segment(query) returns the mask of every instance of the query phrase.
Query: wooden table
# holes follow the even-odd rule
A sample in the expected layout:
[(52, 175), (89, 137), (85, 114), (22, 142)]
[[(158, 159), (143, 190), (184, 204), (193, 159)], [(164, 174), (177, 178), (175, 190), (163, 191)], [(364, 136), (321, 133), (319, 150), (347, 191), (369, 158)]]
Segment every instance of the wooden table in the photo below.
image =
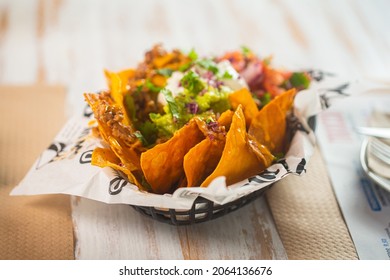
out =
[[(66, 107), (69, 116), (78, 112), (85, 106), (81, 93), (106, 88), (103, 69), (118, 70), (136, 65), (142, 58), (144, 51), (160, 41), (168, 48), (176, 47), (189, 50), (193, 47), (201, 54), (211, 54), (246, 46), (263, 56), (274, 55), (274, 64), (293, 69), (308, 68), (323, 69), (335, 73), (380, 79), (387, 79), (390, 72), (390, 34), (388, 30), (390, 5), (389, 1), (295, 1), (289, 0), (267, 1), (224, 1), (220, 0), (208, 1), (171, 0), (157, 1), (96, 1), (58, 0), (54, 1), (36, 0), (26, 1), (0, 0), (0, 84), (62, 84), (68, 86), (68, 100)], [(75, 258), (80, 259), (285, 259), (287, 256), (265, 199), (261, 198), (250, 205), (214, 222), (188, 227), (174, 227), (153, 221), (142, 216), (125, 205), (110, 205), (79, 198), (72, 198), (72, 210), (76, 241)]]

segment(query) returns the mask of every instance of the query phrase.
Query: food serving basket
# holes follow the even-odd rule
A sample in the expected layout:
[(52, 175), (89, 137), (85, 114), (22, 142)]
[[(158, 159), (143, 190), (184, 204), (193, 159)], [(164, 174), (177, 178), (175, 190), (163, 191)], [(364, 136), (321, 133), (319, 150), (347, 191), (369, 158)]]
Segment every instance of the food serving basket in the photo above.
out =
[[(256, 200), (256, 199), (260, 197), (269, 189), (274, 185), (272, 184), (267, 186), (237, 199), (231, 202), (221, 205), (200, 196), (196, 198), (191, 208), (187, 210), (168, 209), (153, 207), (131, 205), (131, 207), (140, 213), (157, 221), (177, 226), (197, 224), (215, 219), (224, 216), (245, 206)], [(315, 116), (308, 118), (308, 124), (311, 129), (314, 130), (316, 125), (316, 119)], [(290, 127), (294, 127), (293, 130), (298, 129), (294, 124), (294, 120), (289, 119)]]

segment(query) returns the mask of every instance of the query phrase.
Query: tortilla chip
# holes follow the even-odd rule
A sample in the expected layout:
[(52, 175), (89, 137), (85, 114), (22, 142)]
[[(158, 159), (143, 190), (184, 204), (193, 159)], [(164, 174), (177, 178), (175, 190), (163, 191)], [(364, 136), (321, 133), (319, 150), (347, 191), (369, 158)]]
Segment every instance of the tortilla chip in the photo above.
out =
[(120, 160), (111, 149), (107, 148), (100, 148), (98, 147), (93, 150), (91, 164), (97, 166), (104, 168), (102, 167), (110, 167), (120, 171), (126, 174), (126, 175), (130, 175), (131, 174), (128, 169), (124, 168), (122, 165)]
[(183, 165), (187, 180), (187, 186), (190, 187), (200, 186), (200, 185), (214, 170), (218, 164), (222, 154), (225, 145), (225, 141), (217, 140), (213, 140), (206, 138), (190, 150), (185, 156)]
[(284, 92), (276, 97), (271, 102), (276, 102), (281, 109), (281, 110), (287, 113), (292, 107), (294, 103), (294, 99), (297, 93), (296, 89), (294, 88)]
[(124, 166), (125, 167), (131, 171), (139, 170), (141, 169), (140, 162), (140, 156), (138, 152), (132, 147), (127, 147), (122, 141), (111, 136), (109, 136), (108, 139), (108, 143), (116, 155), (121, 161)]
[(127, 83), (126, 82), (119, 74), (113, 72), (105, 71), (105, 74), (108, 80), (108, 81), (110, 88), (110, 94), (116, 105), (120, 108), (124, 115), (123, 121), (123, 124), (128, 125), (130, 124), (130, 119), (124, 106), (124, 96), (123, 94), (126, 90)]
[(217, 122), (219, 126), (222, 126), (221, 132), (217, 132), (211, 131), (211, 135), (204, 121), (196, 118), (199, 129), (203, 132), (207, 139), (205, 139), (190, 150), (185, 156), (183, 165), (187, 180), (187, 186), (192, 187), (199, 186), (216, 168), (222, 155), (226, 140), (226, 131), (228, 131), (230, 127), (234, 113), (233, 111), (227, 109), (219, 118)]
[(128, 90), (128, 86), (129, 80), (133, 78), (134, 77), (136, 72), (135, 69), (126, 69), (117, 73), (121, 81), (121, 91), (124, 92)]
[(258, 160), (258, 156), (254, 153), (248, 142), (245, 119), (241, 105), (239, 105), (235, 111), (230, 129), (226, 137), (226, 143), (220, 160), (216, 168), (211, 175), (207, 177), (205, 181), (200, 185), (203, 187), (207, 187), (214, 178), (221, 176), (225, 176), (227, 185), (230, 185), (257, 174), (263, 170), (268, 166), (264, 166), (264, 163)]
[(236, 91), (229, 95), (228, 97), (233, 110), (236, 110), (239, 104), (240, 106), (240, 103), (243, 107), (243, 111), (245, 118), (247, 127), (251, 126), (252, 118), (257, 114), (258, 110), (257, 106), (250, 92), (247, 88), (243, 88), (241, 89)]
[(175, 133), (168, 141), (157, 145), (141, 154), (141, 167), (146, 179), (152, 188), (153, 192), (161, 194), (170, 192), (176, 187), (182, 177), (185, 175), (183, 165), (184, 157), (190, 149), (205, 138), (203, 134), (199, 129), (195, 121), (191, 120), (190, 122), (177, 131)]
[(124, 92), (127, 91), (127, 87), (130, 79), (134, 77), (136, 72), (135, 69), (126, 69), (116, 73), (105, 70), (104, 72), (107, 82), (110, 88), (111, 88), (113, 82), (117, 83), (117, 81), (113, 81), (113, 79), (119, 78), (120, 86), (120, 92)]
[[(110, 147), (115, 154), (121, 161), (124, 167), (131, 171), (141, 170), (140, 163), (140, 154), (144, 149), (141, 144), (138, 140), (133, 143), (127, 143), (119, 138), (114, 136), (114, 132), (112, 128), (102, 119), (102, 112), (100, 112), (101, 107), (105, 107), (110, 103), (107, 101), (99, 98), (99, 96), (95, 94), (84, 94), (85, 98), (94, 113), (96, 121), (97, 120), (99, 132), (103, 139)], [(132, 131), (132, 128), (123, 124), (117, 124), (120, 126), (126, 131)]]
[(167, 53), (166, 55), (154, 58), (153, 62), (154, 66), (158, 69), (162, 68), (169, 64), (175, 57), (175, 54), (173, 53)]
[(253, 152), (255, 153), (259, 161), (262, 162), (265, 167), (267, 167), (271, 165), (276, 158), (275, 157), (269, 150), (267, 147), (261, 144), (255, 139), (251, 136), (252, 135), (247, 134), (248, 139), (248, 143)]
[(232, 110), (228, 110), (224, 112), (220, 116), (217, 121), (219, 125), (224, 126), (226, 131), (229, 131), (232, 120), (234, 113)]
[(109, 167), (119, 171), (126, 175), (129, 181), (137, 186), (139, 189), (149, 191), (148, 187), (145, 183), (143, 186), (144, 180), (143, 179), (143, 174), (138, 171), (129, 172), (131, 171), (124, 167), (121, 161), (111, 149), (107, 148), (102, 148), (98, 147), (94, 149), (92, 156), (91, 164), (102, 168)]
[(274, 154), (284, 152), (285, 144), (286, 146), (285, 140), (287, 124), (286, 117), (287, 113), (292, 107), (294, 99), (296, 93), (295, 89), (293, 89), (283, 93), (271, 101), (255, 115), (248, 132), (259, 143), (265, 146)]

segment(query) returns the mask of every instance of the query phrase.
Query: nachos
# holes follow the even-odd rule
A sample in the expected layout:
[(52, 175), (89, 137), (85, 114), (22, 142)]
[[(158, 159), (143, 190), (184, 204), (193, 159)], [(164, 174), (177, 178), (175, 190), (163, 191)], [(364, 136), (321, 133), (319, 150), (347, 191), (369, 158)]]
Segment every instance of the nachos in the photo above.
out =
[(272, 67), (270, 58), (261, 59), (247, 48), (215, 56), (206, 57), (200, 56), (193, 50), (186, 52), (178, 50), (167, 51), (160, 44), (145, 53), (144, 59), (137, 67), (117, 72), (105, 71), (109, 90), (99, 93), (85, 93), (85, 99), (93, 111), (102, 145), (94, 150), (92, 157), (92, 164), (101, 167), (109, 167), (120, 171), (129, 181), (137, 186), (140, 190), (160, 194), (171, 193), (181, 187), (207, 187), (216, 177), (225, 176), (228, 186), (259, 173), (268, 167), (288, 149), (286, 116), (292, 110), (295, 94), (310, 85), (310, 78), (306, 73), (279, 70)]

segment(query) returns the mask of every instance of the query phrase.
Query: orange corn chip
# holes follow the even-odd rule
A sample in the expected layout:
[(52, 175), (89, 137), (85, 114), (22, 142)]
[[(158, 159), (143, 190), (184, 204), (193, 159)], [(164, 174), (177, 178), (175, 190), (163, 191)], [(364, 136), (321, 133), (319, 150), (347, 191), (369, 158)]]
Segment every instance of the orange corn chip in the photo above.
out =
[(240, 103), (243, 107), (243, 111), (245, 118), (247, 127), (249, 127), (252, 121), (252, 118), (257, 114), (258, 110), (257, 106), (249, 90), (245, 88), (236, 91), (229, 95), (229, 100), (233, 110), (236, 110), (239, 104), (240, 106)]
[(255, 139), (251, 136), (252, 135), (247, 134), (248, 139), (248, 143), (253, 152), (255, 153), (259, 161), (263, 163), (264, 167), (266, 167), (270, 166), (275, 159), (274, 155), (270, 152), (268, 148), (261, 144)]
[(105, 167), (110, 167), (116, 170), (123, 172), (127, 176), (129, 181), (134, 184), (138, 186), (142, 190), (147, 190), (147, 188), (142, 185), (142, 174), (138, 171), (129, 172), (131, 171), (124, 167), (121, 161), (111, 149), (107, 148), (100, 148), (98, 147), (94, 149), (92, 156), (91, 164), (102, 168)]
[(123, 100), (124, 98), (123, 93), (125, 92), (127, 83), (123, 79), (119, 74), (113, 72), (105, 71), (105, 74), (108, 80), (108, 82), (110, 86), (110, 92), (111, 96), (115, 103), (121, 110), (122, 111), (124, 116), (123, 120), (123, 124), (128, 125), (130, 124), (130, 120), (126, 110), (124, 106)]
[(286, 130), (287, 123), (286, 122), (286, 115), (292, 106), (296, 92), (294, 88), (290, 90), (285, 92), (274, 99), (255, 115), (248, 132), (257, 142), (266, 146), (273, 154), (279, 153), (284, 151)]
[(169, 53), (163, 56), (157, 57), (156, 57), (153, 62), (156, 68), (162, 68), (172, 61), (175, 57), (175, 54), (173, 53)]
[[(113, 114), (120, 114), (120, 110), (116, 110), (114, 106), (108, 115), (112, 116), (111, 127), (105, 119), (105, 112), (110, 106), (109, 102), (95, 94), (84, 94), (85, 98), (92, 110), (98, 123), (98, 129), (104, 141), (110, 146), (112, 150), (121, 161), (124, 167), (131, 171), (140, 170), (140, 153), (144, 150), (141, 146), (141, 144), (138, 140), (131, 137), (132, 128), (123, 124), (119, 121), (115, 123)], [(119, 131), (124, 132), (122, 137), (118, 135)]]
[(92, 155), (91, 164), (96, 166), (103, 167), (111, 167), (117, 170), (121, 171), (130, 177), (129, 179), (130, 179), (134, 178), (128, 169), (123, 167), (120, 160), (111, 149), (107, 148), (102, 148), (96, 147), (98, 148), (95, 148)]
[(272, 101), (278, 104), (278, 105), (281, 109), (283, 111), (287, 113), (292, 107), (294, 102), (294, 99), (297, 93), (296, 89), (294, 88), (284, 92), (280, 95), (279, 95), (273, 100)]
[(118, 158), (120, 158), (121, 161), (124, 166), (131, 171), (140, 170), (140, 156), (138, 152), (132, 147), (126, 147), (126, 146), (122, 141), (111, 136), (108, 137), (108, 142), (111, 148), (114, 152)]
[(226, 110), (228, 111), (223, 112), (217, 121), (220, 124), (218, 125), (224, 126), (226, 131), (228, 131), (232, 122), (232, 117), (233, 119), (234, 112), (230, 110)]
[(127, 89), (127, 86), (130, 79), (131, 79), (135, 76), (136, 70), (134, 69), (126, 69), (116, 73), (105, 70), (104, 72), (107, 82), (111, 89), (112, 82), (113, 84), (113, 79), (118, 78), (119, 78), (120, 84), (120, 92), (124, 93)]
[(225, 145), (225, 141), (217, 140), (211, 140), (208, 138), (206, 138), (190, 150), (185, 156), (183, 165), (187, 180), (187, 186), (190, 187), (200, 186), (201, 183), (211, 174), (218, 164), (223, 151)]
[(120, 170), (126, 173), (126, 170), (121, 166), (120, 165), (120, 160), (111, 149), (107, 148), (102, 148), (98, 147), (94, 149), (91, 162), (92, 164), (100, 167), (104, 167), (113, 165), (114, 166), (118, 166), (118, 168), (114, 168)]
[(141, 154), (141, 167), (146, 179), (154, 192), (160, 194), (170, 192), (179, 182), (184, 175), (183, 160), (188, 151), (198, 143), (204, 139), (203, 133), (199, 130), (198, 126), (194, 120), (193, 120), (174, 133), (176, 134), (166, 142), (159, 144), (152, 148)]
[(244, 179), (257, 174), (266, 168), (268, 166), (264, 166), (264, 163), (258, 160), (258, 156), (253, 151), (248, 142), (245, 119), (241, 105), (239, 105), (235, 111), (230, 129), (226, 137), (226, 143), (220, 160), (216, 168), (211, 175), (207, 177), (205, 181), (200, 185), (203, 187), (207, 187), (214, 178), (221, 176), (225, 176), (228, 185), (238, 182)]
[(199, 128), (207, 137), (188, 152), (185, 156), (183, 165), (187, 180), (187, 186), (190, 187), (199, 186), (214, 170), (218, 164), (222, 154), (226, 141), (225, 132), (229, 130), (234, 113), (233, 111), (227, 109), (219, 118), (217, 122), (219, 126), (223, 126), (223, 133), (217, 132), (212, 134), (212, 138), (208, 137), (209, 132), (204, 121), (199, 120), (197, 123)]
[(129, 82), (130, 79), (134, 78), (136, 72), (135, 69), (126, 69), (117, 73), (121, 81), (121, 91), (124, 92), (128, 89), (127, 86)]

